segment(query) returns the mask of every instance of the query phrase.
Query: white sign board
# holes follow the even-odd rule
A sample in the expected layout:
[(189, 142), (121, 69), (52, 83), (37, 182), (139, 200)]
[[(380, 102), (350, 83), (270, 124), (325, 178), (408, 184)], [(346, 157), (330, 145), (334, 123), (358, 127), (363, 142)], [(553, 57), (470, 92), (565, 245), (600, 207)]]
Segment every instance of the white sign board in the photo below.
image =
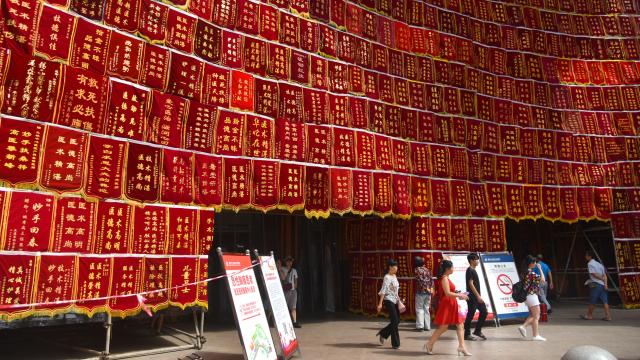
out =
[[(466, 284), (466, 271), (469, 266), (466, 254), (443, 254), (443, 258), (452, 261), (453, 265), (453, 272), (448, 278), (454, 283), (456, 290), (460, 290), (462, 292), (466, 292), (467, 287)], [(487, 307), (488, 319), (492, 319), (494, 313), (491, 305), (490, 294), (487, 288), (485, 279), (482, 267), (479, 264), (475, 269), (478, 275), (480, 282), (480, 293)], [(460, 316), (466, 317), (468, 308), (465, 300), (458, 299), (459, 311)], [(479, 314), (477, 311), (473, 319), (478, 319)]]
[(515, 283), (519, 281), (519, 277), (515, 263), (512, 255), (508, 253), (499, 253), (497, 254), (481, 254), (481, 259), (492, 296), (496, 314), (499, 319), (525, 317), (528, 315), (528, 307), (523, 303), (517, 303), (512, 298), (512, 288)]
[(277, 356), (263, 305), (254, 271), (251, 267), (251, 258), (247, 255), (229, 255), (223, 254), (222, 258), (228, 279), (229, 290), (235, 314), (238, 329), (240, 334), (246, 360), (277, 360)]
[(284, 356), (288, 358), (294, 354), (298, 348), (298, 343), (289, 311), (287, 305), (275, 259), (271, 256), (264, 256), (260, 258), (262, 274), (264, 279), (265, 285), (270, 303)]

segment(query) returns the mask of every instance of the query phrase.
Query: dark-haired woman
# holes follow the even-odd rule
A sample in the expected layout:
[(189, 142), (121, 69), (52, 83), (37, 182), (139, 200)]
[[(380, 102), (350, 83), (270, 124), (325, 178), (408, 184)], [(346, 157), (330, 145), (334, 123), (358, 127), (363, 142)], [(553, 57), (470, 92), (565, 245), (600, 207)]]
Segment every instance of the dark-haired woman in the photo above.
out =
[(426, 344), (424, 348), (429, 355), (433, 355), (433, 348), (440, 336), (448, 330), (449, 325), (455, 325), (458, 341), (457, 355), (471, 356), (472, 354), (468, 352), (465, 346), (463, 322), (458, 312), (458, 306), (457, 299), (468, 300), (468, 295), (456, 292), (454, 284), (449, 280), (449, 275), (453, 273), (453, 265), (451, 261), (447, 260), (443, 260), (440, 267), (436, 289), (436, 297), (438, 300), (438, 305), (434, 321), (438, 326), (436, 330)]
[[(527, 273), (524, 279), (524, 287), (527, 291), (527, 297), (525, 302), (529, 309), (529, 315), (522, 326), (521, 325), (518, 329), (522, 337), (526, 339), (527, 333), (526, 326), (531, 325), (532, 329), (533, 341), (546, 341), (546, 339), (539, 334), (539, 326), (538, 324), (540, 312), (540, 304), (538, 296), (541, 282), (545, 282), (544, 273), (541, 268), (541, 266), (533, 256), (529, 255), (526, 259), (527, 267)], [(537, 267), (539, 271), (538, 274), (532, 270)]]
[(400, 341), (398, 327), (400, 319), (400, 313), (398, 309), (399, 303), (403, 308), (404, 306), (399, 298), (399, 283), (396, 276), (397, 270), (398, 269), (396, 260), (390, 259), (387, 263), (387, 273), (383, 280), (382, 286), (378, 294), (379, 295), (379, 299), (377, 307), (377, 312), (380, 313), (384, 304), (389, 314), (390, 323), (384, 328), (377, 333), (381, 346), (387, 338), (391, 335), (391, 342), (393, 349), (398, 349), (400, 346)]

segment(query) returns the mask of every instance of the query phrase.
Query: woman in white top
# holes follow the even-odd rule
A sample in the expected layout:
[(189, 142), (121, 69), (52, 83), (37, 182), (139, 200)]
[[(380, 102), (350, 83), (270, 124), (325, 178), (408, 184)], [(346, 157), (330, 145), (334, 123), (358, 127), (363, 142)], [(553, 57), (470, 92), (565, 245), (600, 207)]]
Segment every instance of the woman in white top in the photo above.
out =
[(376, 334), (379, 338), (380, 344), (384, 344), (384, 342), (390, 335), (393, 349), (398, 349), (400, 346), (400, 341), (398, 329), (400, 318), (400, 314), (398, 308), (398, 304), (401, 303), (398, 293), (399, 289), (399, 283), (396, 276), (397, 270), (398, 269), (396, 260), (390, 259), (387, 263), (387, 273), (383, 280), (382, 286), (378, 294), (379, 298), (377, 308), (378, 314), (382, 309), (383, 303), (389, 314), (390, 323)]

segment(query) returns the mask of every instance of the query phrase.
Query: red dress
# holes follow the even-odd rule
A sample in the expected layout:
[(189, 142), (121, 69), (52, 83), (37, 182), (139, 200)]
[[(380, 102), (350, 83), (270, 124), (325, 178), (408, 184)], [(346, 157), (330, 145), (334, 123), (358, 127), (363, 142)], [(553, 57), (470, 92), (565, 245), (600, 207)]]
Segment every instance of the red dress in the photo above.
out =
[[(438, 284), (436, 288), (437, 295), (439, 298), (438, 305), (434, 322), (440, 325), (448, 325), (459, 324), (462, 322), (458, 313), (458, 305), (456, 297), (449, 297), (445, 295), (441, 280), (438, 280)], [(455, 287), (453, 283), (447, 278), (451, 292), (455, 292)]]

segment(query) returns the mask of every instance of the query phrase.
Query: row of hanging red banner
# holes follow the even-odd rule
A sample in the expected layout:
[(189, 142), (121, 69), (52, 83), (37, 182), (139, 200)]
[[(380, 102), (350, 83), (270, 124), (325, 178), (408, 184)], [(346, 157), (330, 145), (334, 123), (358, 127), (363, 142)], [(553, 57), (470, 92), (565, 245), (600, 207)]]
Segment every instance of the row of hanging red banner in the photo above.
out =
[[(0, 134), (4, 161), (0, 170), (0, 180), (19, 186), (37, 186), (57, 192), (81, 192), (91, 197), (133, 200), (142, 203), (160, 202), (214, 207), (221, 206), (236, 209), (251, 207), (266, 210), (279, 207), (291, 210), (304, 208), (308, 215), (328, 216), (330, 210), (339, 214), (345, 212), (408, 215), (414, 214), (464, 215), (522, 218), (543, 217), (568, 221), (596, 218), (607, 219), (613, 207), (612, 193), (609, 188), (528, 185), (490, 182), (484, 183), (413, 176), (387, 171), (369, 171), (338, 167), (327, 167), (265, 159), (220, 156), (178, 150), (140, 143), (125, 142), (72, 129), (4, 118), (0, 124)], [(616, 194), (624, 195), (628, 206), (637, 207), (635, 189), (616, 189)]]
[[(346, 247), (350, 254), (359, 264), (360, 256), (367, 257), (372, 254), (379, 253), (403, 252), (403, 250), (431, 250), (435, 252), (448, 251), (498, 252), (506, 250), (505, 219), (462, 218), (422, 217), (415, 217), (410, 220), (369, 218), (355, 221), (349, 221), (346, 232)], [(368, 271), (362, 272), (357, 269), (353, 269), (352, 276), (379, 276), (378, 271), (384, 269), (384, 265), (378, 269), (378, 263), (370, 259), (364, 262), (372, 265)]]
[[(512, 107), (510, 103), (497, 102), (499, 108), (488, 107), (490, 115), (483, 119), (445, 116), (371, 101), (360, 97), (340, 96), (275, 82), (255, 89), (257, 108), (253, 109), (254, 91), (246, 93), (255, 115), (204, 104), (154, 90), (150, 91), (86, 71), (36, 58), (24, 58), (8, 52), (0, 52), (0, 67), (8, 71), (4, 84), (3, 113), (19, 117), (54, 123), (93, 132), (191, 150), (237, 156), (277, 157), (284, 160), (303, 161), (353, 167), (389, 169), (406, 172), (411, 170), (407, 163), (410, 151), (417, 152), (439, 144), (455, 146), (440, 151), (466, 153), (464, 148), (496, 154), (584, 162), (614, 162), (640, 159), (640, 141), (635, 134), (640, 125), (640, 113), (608, 113), (547, 111), (530, 113), (528, 108)], [(250, 75), (234, 71), (231, 77), (232, 88), (246, 80), (249, 88), (254, 89), (254, 80)], [(373, 165), (374, 151), (382, 162)], [(599, 135), (576, 135), (582, 132)], [(533, 118), (536, 124), (534, 128), (530, 127)]]
[[(0, 320), (9, 321), (31, 316), (52, 316), (56, 314), (72, 312), (92, 316), (97, 313), (106, 311), (115, 317), (122, 317), (138, 314), (141, 310), (156, 311), (171, 306), (184, 307), (197, 305), (207, 307), (207, 283), (202, 281), (208, 278), (208, 260), (206, 256), (185, 257), (123, 256), (69, 255), (54, 253), (49, 254), (31, 253), (2, 253), (0, 257)], [(144, 300), (135, 295), (143, 293)]]
[[(447, 9), (423, 2), (414, 2), (416, 6), (408, 7), (412, 14), (394, 19), (379, 15), (350, 1), (340, 0), (314, 0), (312, 9), (321, 10), (311, 12), (310, 18), (286, 6), (279, 8), (266, 2), (229, 0), (205, 0), (191, 1), (185, 9), (190, 15), (166, 5), (149, 0), (114, 1), (96, 4), (73, 0), (69, 9), (88, 18), (131, 33), (138, 33), (150, 41), (166, 44), (187, 52), (197, 46), (197, 41), (190, 37), (197, 31), (196, 19), (224, 28), (238, 31), (313, 52), (318, 51), (334, 57), (339, 56), (340, 44), (321, 41), (314, 46), (301, 44), (304, 40), (311, 42), (320, 35), (349, 44), (355, 39), (374, 42), (395, 50), (440, 56), (447, 59), (464, 61), (466, 56), (457, 54), (473, 46), (494, 47), (553, 56), (559, 58), (608, 59), (638, 59), (638, 46), (635, 36), (639, 31), (640, 19), (635, 13), (615, 16), (584, 16), (575, 14), (555, 13), (508, 4), (480, 0), (478, 10), (483, 16), (479, 17), (453, 9)], [(393, 6), (401, 15), (407, 9), (401, 1)], [(440, 41), (445, 50), (435, 50)], [(495, 15), (494, 19), (481, 19), (487, 15)], [(177, 24), (184, 25), (173, 31)], [(495, 7), (495, 13), (487, 8)], [(57, 4), (57, 0), (47, 2)]]
[[(205, 34), (194, 38), (220, 38), (220, 44), (236, 44), (237, 49), (221, 50), (222, 55), (233, 53), (238, 59), (212, 59), (199, 55), (201, 59), (221, 63), (226, 67), (243, 69), (248, 73), (236, 72), (232, 80), (229, 69), (216, 67), (196, 58), (162, 48), (81, 19), (75, 17), (60, 10), (45, 6), (40, 20), (54, 21), (64, 15), (69, 18), (68, 36), (84, 36), (91, 42), (74, 44), (71, 38), (60, 42), (78, 51), (65, 50), (66, 57), (61, 59), (73, 66), (92, 71), (95, 76), (102, 77), (106, 74), (136, 82), (210, 105), (230, 106), (257, 112), (262, 102), (253, 91), (261, 88), (273, 91), (274, 82), (257, 83), (249, 73), (305, 84), (319, 90), (329, 89), (334, 93), (347, 93), (364, 94), (370, 99), (400, 106), (410, 106), (416, 109), (479, 117), (490, 121), (495, 113), (507, 115), (505, 107), (512, 113), (511, 107), (521, 107), (520, 102), (537, 105), (545, 109), (608, 110), (636, 110), (640, 108), (640, 95), (636, 86), (580, 86), (576, 87), (515, 79), (503, 76), (507, 69), (522, 68), (516, 72), (529, 71), (554, 77), (549, 83), (565, 81), (600, 84), (636, 83), (640, 77), (640, 70), (631, 62), (574, 62), (561, 63), (553, 57), (543, 61), (518, 52), (508, 59), (506, 54), (486, 57), (481, 63), (504, 65), (505, 69), (487, 69), (484, 73), (482, 64), (473, 64), (474, 68), (459, 64), (399, 52), (395, 55), (385, 50), (357, 56), (377, 60), (382, 67), (371, 63), (370, 70), (363, 70), (360, 63), (352, 65), (295, 52), (291, 49), (253, 38), (232, 40)], [(278, 107), (277, 101), (269, 106), (264, 105), (263, 114), (272, 116), (274, 111), (281, 117), (302, 118), (295, 105), (304, 88), (292, 85), (283, 93), (290, 98)], [(338, 96), (332, 99), (338, 110), (346, 104), (347, 100)], [(92, 42), (101, 35), (99, 55), (86, 50), (96, 48)], [(7, 47), (32, 53), (31, 47), (21, 48), (5, 40)], [(61, 28), (60, 24), (41, 25), (47, 32), (51, 28)], [(9, 74), (23, 75), (26, 70), (17, 68)], [(110, 54), (105, 45), (114, 41)], [(28, 34), (11, 36), (30, 39)], [(422, 82), (448, 84), (443, 87)], [(73, 29), (77, 26), (86, 26), (86, 30)], [(517, 110), (524, 115), (529, 111)]]
[(0, 226), (3, 230), (0, 240), (0, 251), (16, 251), (92, 254), (143, 254), (166, 255), (207, 255), (213, 243), (214, 229), (214, 210), (209, 210), (184, 207), (169, 207), (157, 205), (137, 206), (123, 202), (107, 201), (88, 201), (79, 197), (56, 197), (52, 194), (43, 192), (0, 190)]

